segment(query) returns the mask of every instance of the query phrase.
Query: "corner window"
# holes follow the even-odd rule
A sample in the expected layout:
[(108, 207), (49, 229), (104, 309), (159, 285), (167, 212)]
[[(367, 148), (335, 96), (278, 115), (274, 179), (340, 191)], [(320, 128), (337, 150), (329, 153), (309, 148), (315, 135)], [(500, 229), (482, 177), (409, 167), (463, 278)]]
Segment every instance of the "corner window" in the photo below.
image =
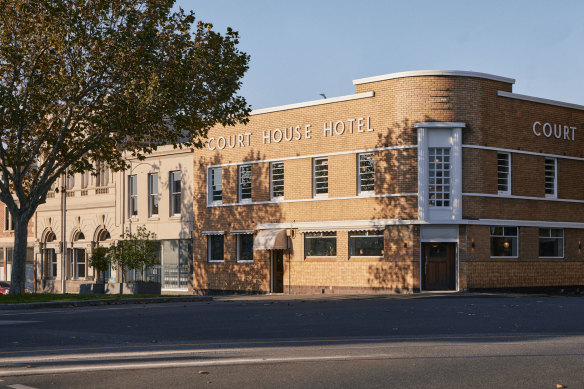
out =
[(181, 171), (171, 171), (170, 174), (170, 200), (171, 204), (170, 205), (171, 215), (181, 215)]
[(511, 194), (511, 157), (509, 153), (497, 153), (497, 170), (498, 194)]
[(249, 262), (253, 261), (253, 234), (237, 234), (237, 261), (244, 262)]
[(374, 256), (379, 257), (383, 256), (384, 250), (384, 233), (382, 229), (377, 231), (353, 231), (349, 232), (349, 254), (351, 257), (366, 256)]
[(207, 235), (208, 259), (209, 262), (220, 262), (224, 260), (224, 235)]
[(272, 200), (280, 200), (284, 198), (284, 162), (272, 162), (270, 165), (270, 172), (271, 184), (270, 188)]
[(518, 257), (518, 227), (504, 227), (500, 226), (498, 227), (491, 227), (490, 231), (491, 233), (491, 257)]
[(219, 204), (222, 200), (222, 168), (210, 168), (208, 175), (208, 202), (213, 203), (218, 202)]
[(364, 153), (358, 155), (358, 161), (359, 169), (358, 173), (359, 187), (359, 193), (373, 193), (374, 191), (375, 178), (374, 161), (374, 153)]
[(159, 206), (158, 183), (158, 173), (153, 173), (148, 175), (148, 197), (149, 213), (149, 217), (153, 217), (158, 216), (159, 212)]
[(428, 151), (429, 156), (428, 177), (428, 205), (434, 207), (450, 207), (450, 148), (429, 148)]
[(239, 202), (251, 202), (252, 180), (252, 165), (244, 165), (239, 167)]
[(315, 158), (313, 161), (313, 180), (314, 196), (324, 196), (328, 195), (328, 158)]
[(137, 180), (137, 175), (129, 175), (128, 178), (128, 205), (129, 217), (137, 217), (138, 213), (138, 209), (137, 207), (138, 203)]
[(539, 228), (539, 257), (564, 258), (564, 230), (556, 228)]
[(337, 236), (336, 232), (314, 232), (310, 233), (305, 233), (304, 237), (304, 241), (305, 257), (319, 256), (336, 256), (337, 242)]
[(553, 158), (545, 158), (545, 193), (546, 197), (557, 197), (557, 159)]

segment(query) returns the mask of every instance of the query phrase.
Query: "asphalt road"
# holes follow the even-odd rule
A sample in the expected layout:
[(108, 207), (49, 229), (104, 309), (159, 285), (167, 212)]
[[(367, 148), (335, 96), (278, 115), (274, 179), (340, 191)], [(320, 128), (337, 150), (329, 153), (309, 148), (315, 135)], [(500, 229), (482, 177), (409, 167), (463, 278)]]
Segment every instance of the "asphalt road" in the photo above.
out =
[(274, 297), (221, 299), (211, 302), (108, 306), (21, 311), (0, 311), (0, 388), (102, 387), (282, 387), (299, 388), (310, 387), (353, 388), (357, 387), (410, 388), (472, 387), (551, 388), (561, 385), (570, 388), (584, 388), (584, 297), (504, 296), (473, 295), (459, 296), (413, 295), (408, 296), (300, 298)]

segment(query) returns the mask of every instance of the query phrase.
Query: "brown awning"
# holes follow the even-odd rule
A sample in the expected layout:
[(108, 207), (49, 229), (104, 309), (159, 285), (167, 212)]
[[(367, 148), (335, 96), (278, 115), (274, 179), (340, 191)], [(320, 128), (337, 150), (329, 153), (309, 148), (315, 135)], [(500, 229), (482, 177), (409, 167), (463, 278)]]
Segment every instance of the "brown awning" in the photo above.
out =
[(285, 229), (279, 229), (277, 230), (262, 230), (255, 236), (253, 246), (253, 250), (263, 250), (284, 249), (288, 249), (286, 231)]

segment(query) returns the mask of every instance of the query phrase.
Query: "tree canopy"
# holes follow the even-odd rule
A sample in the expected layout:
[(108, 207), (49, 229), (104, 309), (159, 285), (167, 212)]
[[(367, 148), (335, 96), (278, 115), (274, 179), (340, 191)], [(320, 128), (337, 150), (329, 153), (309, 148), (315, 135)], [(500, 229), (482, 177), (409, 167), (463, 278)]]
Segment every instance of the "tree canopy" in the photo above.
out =
[(12, 276), (14, 294), (24, 291), (24, 263), (26, 243), (26, 226), (39, 205), (45, 201), (48, 190), (61, 174), (95, 170), (95, 162), (105, 162), (114, 170), (125, 168), (124, 151), (140, 158), (162, 144), (201, 147), (209, 129), (216, 124), (229, 125), (246, 121), (249, 108), (244, 98), (236, 95), (250, 58), (238, 49), (238, 33), (229, 29), (223, 35), (213, 31), (211, 23), (195, 22), (194, 12), (173, 11), (173, 0), (0, 0), (0, 180), (0, 200), (6, 204), (15, 221), (15, 246)]

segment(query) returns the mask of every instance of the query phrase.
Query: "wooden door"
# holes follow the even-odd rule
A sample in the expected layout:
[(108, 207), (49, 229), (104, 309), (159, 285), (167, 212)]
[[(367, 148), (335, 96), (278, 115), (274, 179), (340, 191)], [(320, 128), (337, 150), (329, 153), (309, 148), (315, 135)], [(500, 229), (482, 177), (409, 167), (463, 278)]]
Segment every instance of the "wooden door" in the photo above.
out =
[(272, 250), (273, 268), (273, 293), (283, 293), (283, 256), (284, 250)]
[(422, 252), (423, 258), (422, 274), (423, 280), (423, 290), (456, 290), (455, 276), (456, 278), (455, 259), (456, 243), (424, 243)]

